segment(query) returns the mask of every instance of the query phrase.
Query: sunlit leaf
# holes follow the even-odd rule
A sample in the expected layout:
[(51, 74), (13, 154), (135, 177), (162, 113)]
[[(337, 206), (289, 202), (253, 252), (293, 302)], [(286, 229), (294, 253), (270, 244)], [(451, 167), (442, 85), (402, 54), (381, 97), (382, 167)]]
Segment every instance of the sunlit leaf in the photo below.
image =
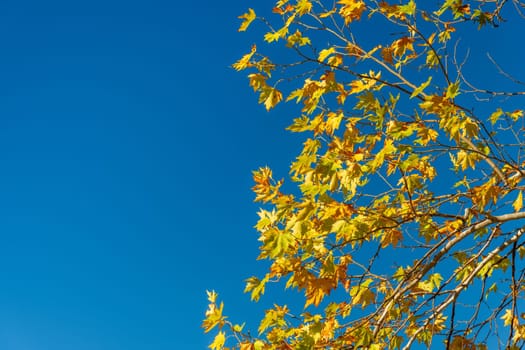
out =
[(519, 191), (517, 197), (513, 203), (513, 205), (514, 211), (518, 212), (522, 209), (523, 205), (523, 198), (522, 191)]
[(346, 25), (354, 21), (358, 21), (361, 17), (366, 8), (365, 3), (361, 0), (338, 0), (338, 4), (342, 5), (339, 11), (340, 14), (344, 19)]
[(422, 93), (427, 86), (431, 83), (432, 77), (430, 75), (426, 82), (423, 83), (413, 91), (410, 97), (411, 98), (415, 97)]
[(249, 26), (256, 18), (256, 14), (254, 10), (250, 8), (249, 8), (247, 13), (244, 14), (238, 17), (241, 19), (243, 19), (243, 21), (240, 26), (238, 30), (239, 31), (246, 31)]
[(225, 341), (225, 333), (222, 331), (220, 331), (215, 337), (213, 341), (208, 347), (213, 350), (219, 350), (223, 349)]

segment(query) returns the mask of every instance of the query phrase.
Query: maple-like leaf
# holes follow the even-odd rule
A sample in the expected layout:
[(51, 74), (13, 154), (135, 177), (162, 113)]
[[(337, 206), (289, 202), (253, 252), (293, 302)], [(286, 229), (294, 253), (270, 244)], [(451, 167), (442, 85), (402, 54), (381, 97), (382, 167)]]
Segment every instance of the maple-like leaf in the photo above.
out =
[(398, 230), (392, 229), (394, 230), (388, 230), (385, 232), (381, 241), (381, 245), (383, 248), (389, 246), (387, 245), (397, 246), (399, 242), (403, 239), (403, 237), (402, 233)]
[(308, 37), (304, 37), (300, 31), (296, 29), (296, 32), (288, 37), (287, 40), (287, 45), (291, 47), (295, 46), (296, 45), (300, 47), (311, 43), (310, 39)]
[(250, 8), (249, 8), (247, 13), (244, 14), (238, 17), (239, 19), (243, 19), (243, 21), (240, 26), (238, 30), (239, 32), (246, 31), (249, 26), (256, 18), (256, 14), (254, 10)]
[(504, 315), (500, 318), (504, 321), (504, 325), (506, 326), (510, 326), (516, 320), (514, 314), (511, 309), (506, 309)]
[(410, 37), (403, 37), (393, 42), (391, 46), (392, 51), (394, 56), (400, 57), (404, 55), (407, 51), (411, 51), (414, 52), (414, 49), (413, 44), (415, 40), (414, 38)]
[(338, 3), (342, 5), (339, 12), (344, 19), (346, 25), (352, 22), (360, 19), (363, 13), (366, 9), (366, 4), (361, 0), (339, 0)]
[(299, 15), (304, 15), (308, 13), (312, 10), (312, 5), (311, 1), (307, 0), (298, 0), (296, 7), (296, 10)]
[(282, 36), (281, 33), (277, 32), (267, 32), (269, 33), (265, 34), (264, 39), (266, 42), (271, 43), (275, 41), (278, 41), (281, 37)]
[(350, 295), (352, 296), (352, 304), (357, 305), (361, 305), (363, 308), (374, 303), (375, 301), (375, 293), (370, 290), (369, 286), (373, 282), (370, 278), (365, 281), (357, 286), (352, 287), (350, 291)]
[(251, 65), (250, 61), (256, 51), (256, 45), (253, 45), (250, 53), (249, 53), (245, 55), (238, 61), (232, 65), (235, 70), (239, 71), (247, 68), (251, 66)]
[(455, 82), (457, 83), (450, 84), (447, 88), (447, 90), (445, 96), (448, 99), (454, 99), (459, 93), (459, 83)]
[(224, 304), (222, 302), (218, 308), (214, 301), (210, 303), (206, 312), (206, 318), (203, 322), (202, 327), (204, 328), (205, 334), (211, 330), (215, 327), (219, 325), (219, 326), (224, 322), (225, 318), (222, 313), (223, 313)]
[(222, 331), (220, 331), (215, 337), (213, 341), (208, 347), (213, 350), (221, 350), (223, 349), (226, 338), (225, 337), (225, 333)]
[(262, 90), (260, 97), (260, 102), (264, 104), (264, 105), (267, 111), (273, 108), (281, 101), (283, 97), (281, 92), (275, 88), (271, 87), (267, 87), (269, 88)]
[(251, 292), (251, 299), (255, 301), (259, 300), (261, 295), (264, 294), (265, 289), (265, 285), (268, 279), (266, 278), (262, 280), (256, 277), (251, 277), (246, 280), (246, 286), (244, 291), (245, 293), (250, 292)]
[(335, 52), (335, 48), (333, 47), (329, 47), (331, 48), (321, 50), (320, 54), (319, 52), (318, 60), (322, 62), (330, 55), (334, 53)]

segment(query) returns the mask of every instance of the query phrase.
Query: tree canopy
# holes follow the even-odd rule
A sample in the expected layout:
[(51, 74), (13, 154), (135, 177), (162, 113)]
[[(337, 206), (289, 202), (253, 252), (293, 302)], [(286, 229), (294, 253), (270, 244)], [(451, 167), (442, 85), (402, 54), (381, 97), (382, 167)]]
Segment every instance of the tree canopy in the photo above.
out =
[[(216, 293), (208, 291), (209, 305), (203, 325), (206, 332), (214, 330), (216, 334), (210, 349), (407, 349), (411, 348), (486, 349), (488, 341), (505, 349), (521, 349), (525, 344), (525, 263), (524, 152), (524, 112), (514, 106), (524, 103), (525, 84), (488, 54), (486, 66), (471, 66), (468, 38), (495, 31), (513, 21), (523, 21), (525, 4), (517, 0), (462, 1), (458, 0), (388, 2), (369, 0), (278, 0), (271, 9), (249, 9), (241, 18), (240, 31), (253, 31), (262, 35), (249, 51), (232, 66), (238, 71), (248, 71), (249, 86), (258, 94), (260, 103), (269, 110), (284, 102), (297, 102), (297, 114), (287, 129), (305, 136), (302, 151), (291, 163), (289, 177), (284, 181), (267, 166), (253, 172), (255, 200), (262, 203), (256, 228), (260, 243), (260, 258), (271, 262), (266, 275), (247, 278), (246, 290), (256, 302), (268, 287), (293, 289), (304, 302), (304, 309), (294, 310), (277, 302), (260, 321), (256, 335), (226, 318)], [(481, 87), (472, 81), (472, 72), (482, 75), (485, 70), (493, 70), (509, 83)]]

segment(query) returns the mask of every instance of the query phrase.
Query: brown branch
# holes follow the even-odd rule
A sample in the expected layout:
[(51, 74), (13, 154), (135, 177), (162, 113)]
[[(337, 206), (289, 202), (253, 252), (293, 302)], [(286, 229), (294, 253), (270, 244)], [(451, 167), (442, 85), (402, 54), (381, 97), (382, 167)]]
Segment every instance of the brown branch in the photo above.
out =
[[(505, 222), (525, 218), (525, 210), (524, 212), (512, 213), (495, 216), (483, 220), (471, 226), (458, 234), (452, 239), (434, 256), (432, 260), (422, 267), (421, 271), (415, 275), (410, 276), (411, 280), (406, 280), (403, 282), (409, 282), (405, 285), (400, 283), (390, 298), (381, 305), (379, 309), (383, 310), (377, 322), (376, 327), (374, 330), (373, 337), (376, 338), (385, 321), (388, 314), (393, 306), (407, 291), (413, 287), (425, 276), (427, 272), (434, 268), (444, 255), (448, 253), (456, 244), (472, 233), (478, 230), (497, 222)], [(427, 252), (414, 266), (411, 270), (412, 272), (416, 269), (428, 258), (449, 238), (458, 232), (453, 232), (448, 236), (446, 237), (434, 247)], [(520, 237), (523, 232), (520, 229)]]
[(525, 228), (520, 228), (517, 233), (490, 252), (473, 270), (452, 292), (448, 298), (436, 308), (433, 314), (416, 330), (402, 350), (408, 350), (418, 335), (431, 322), (448, 307), (451, 303), (455, 301), (461, 292), (467, 288), (467, 287), (481, 270), (492, 258), (512, 244), (514, 244), (525, 232)]

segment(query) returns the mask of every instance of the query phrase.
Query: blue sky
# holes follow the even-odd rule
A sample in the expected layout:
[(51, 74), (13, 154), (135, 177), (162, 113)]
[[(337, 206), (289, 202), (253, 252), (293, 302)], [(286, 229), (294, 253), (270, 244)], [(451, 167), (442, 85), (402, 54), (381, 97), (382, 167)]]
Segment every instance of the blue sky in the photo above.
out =
[(255, 37), (237, 33), (238, 17), (248, 6), (269, 6), (264, 2), (232, 0), (177, 3), (173, 1), (19, 1), (0, 2), (0, 236), (0, 349), (8, 350), (204, 349), (212, 335), (203, 335), (199, 327), (206, 307), (205, 289), (216, 289), (226, 302), (227, 313), (236, 321), (251, 320), (262, 308), (249, 302), (249, 296), (242, 293), (245, 278), (264, 269), (265, 263), (256, 262), (257, 238), (253, 229), (258, 205), (253, 204), (251, 170), (267, 163), (279, 171), (278, 177), (286, 175), (287, 165), (300, 148), (300, 140), (283, 130), (290, 121), (282, 107), (270, 114), (256, 104), (257, 98), (248, 88), (244, 74), (237, 74), (228, 66), (247, 52)]
[(171, 1), (51, 1), (4, 1), (0, 3), (0, 233), (0, 348), (5, 350), (74, 349), (156, 349), (205, 348), (210, 338), (199, 329), (206, 306), (205, 290), (215, 288), (227, 299), (246, 309), (250, 298), (242, 293), (244, 279), (252, 273), (258, 246), (252, 227), (256, 221), (256, 205), (252, 204), (251, 170), (281, 153), (283, 165), (296, 149), (288, 146), (283, 127), (286, 123), (256, 106), (256, 98), (247, 87), (245, 78), (228, 67), (249, 48), (251, 38), (237, 34), (238, 16), (246, 8), (243, 1), (212, 1), (179, 3)]

